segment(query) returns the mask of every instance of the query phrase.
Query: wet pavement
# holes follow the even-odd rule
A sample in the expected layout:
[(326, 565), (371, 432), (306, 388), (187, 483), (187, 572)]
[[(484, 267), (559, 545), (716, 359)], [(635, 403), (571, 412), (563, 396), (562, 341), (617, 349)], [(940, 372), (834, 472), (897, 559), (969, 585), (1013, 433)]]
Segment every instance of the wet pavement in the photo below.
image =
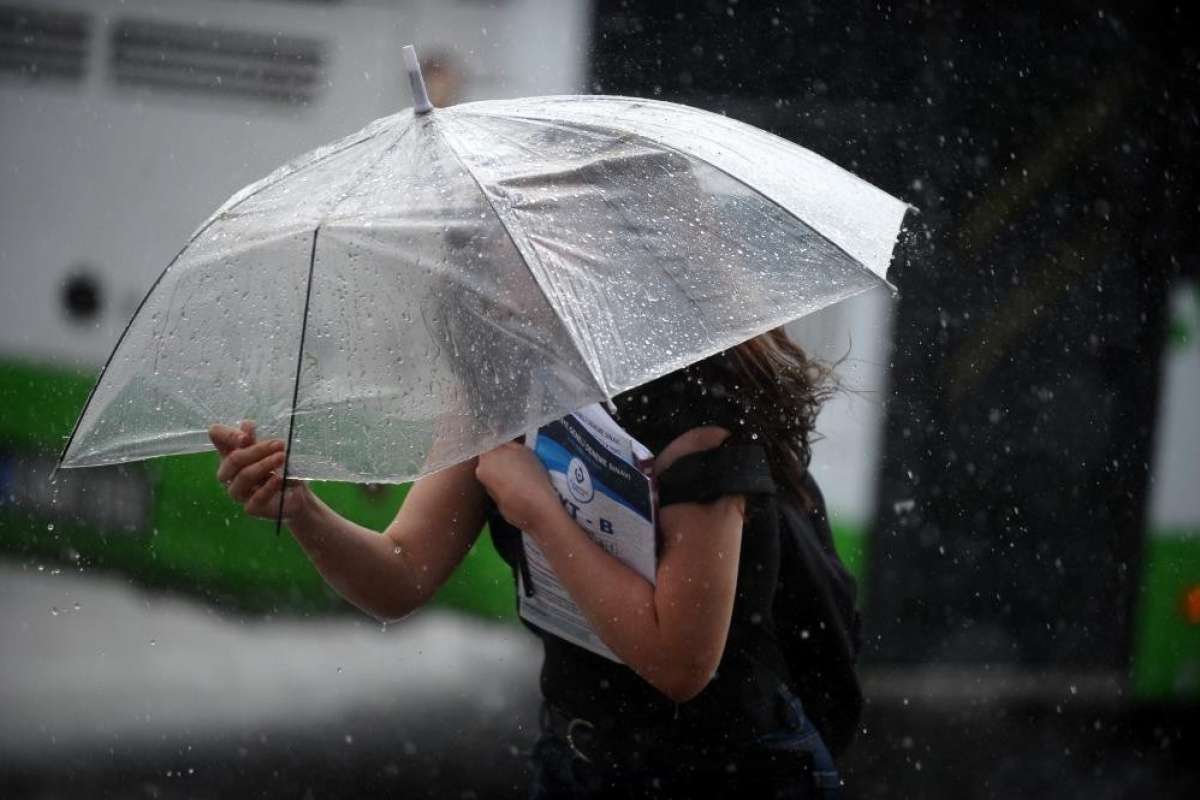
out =
[(120, 579), (3, 564), (0, 579), (0, 795), (46, 797), (102, 796), (122, 797), (309, 796), (522, 797), (527, 779), (524, 758), (535, 732), (540, 654), (535, 640), (516, 627), (490, 624), (443, 611), (427, 611), (385, 628), (364, 617), (347, 616), (309, 620), (234, 617), (182, 598), (136, 590)]
[[(0, 563), (0, 797), (48, 798), (99, 797), (124, 798), (519, 798), (527, 793), (526, 757), (535, 735), (540, 654), (536, 639), (514, 625), (495, 625), (443, 611), (427, 611), (385, 629), (359, 614), (312, 619), (244, 617), (171, 595), (143, 592), (119, 578)], [(842, 762), (848, 797), (1100, 798), (1200, 796), (1200, 777), (1194, 763), (1200, 718), (1192, 707), (1139, 706), (1118, 700), (1107, 681), (1086, 682), (1078, 675), (978, 674), (927, 667), (900, 671), (866, 667), (862, 672), (869, 698), (858, 740)]]

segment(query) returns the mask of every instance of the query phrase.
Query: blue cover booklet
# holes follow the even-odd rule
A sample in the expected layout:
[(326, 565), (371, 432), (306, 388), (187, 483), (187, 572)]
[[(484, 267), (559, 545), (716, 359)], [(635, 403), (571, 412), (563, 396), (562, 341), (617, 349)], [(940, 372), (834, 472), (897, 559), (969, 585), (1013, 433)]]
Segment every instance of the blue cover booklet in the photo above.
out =
[[(652, 482), (648, 473), (653, 459), (650, 451), (624, 431), (598, 403), (551, 423), (526, 436), (526, 442), (544, 464), (567, 512), (595, 543), (654, 584), (656, 567), (655, 508)], [(567, 592), (531, 536), (522, 534), (529, 573), (520, 577), (519, 612), (523, 619), (550, 633), (614, 661), (621, 661), (602, 641)]]

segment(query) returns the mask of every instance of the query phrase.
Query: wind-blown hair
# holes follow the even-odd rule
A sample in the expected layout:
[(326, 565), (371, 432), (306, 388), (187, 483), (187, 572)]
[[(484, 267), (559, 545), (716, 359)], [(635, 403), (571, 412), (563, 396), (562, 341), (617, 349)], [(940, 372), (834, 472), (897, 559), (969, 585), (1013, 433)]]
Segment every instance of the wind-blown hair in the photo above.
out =
[(838, 389), (832, 367), (809, 357), (778, 328), (618, 395), (614, 400), (619, 423), (654, 451), (661, 451), (684, 429), (713, 424), (731, 431), (730, 444), (751, 444), (764, 446), (775, 483), (800, 499), (808, 510), (814, 505), (805, 481), (815, 434), (815, 424), (822, 405)]
[(832, 367), (808, 356), (780, 327), (725, 351), (722, 361), (725, 369), (735, 381), (732, 393), (744, 402), (747, 421), (745, 430), (751, 438), (765, 446), (773, 477), (790, 488), (810, 506), (812, 500), (804, 487), (804, 480), (811, 458), (811, 445), (815, 438), (816, 421), (822, 406), (838, 389)]

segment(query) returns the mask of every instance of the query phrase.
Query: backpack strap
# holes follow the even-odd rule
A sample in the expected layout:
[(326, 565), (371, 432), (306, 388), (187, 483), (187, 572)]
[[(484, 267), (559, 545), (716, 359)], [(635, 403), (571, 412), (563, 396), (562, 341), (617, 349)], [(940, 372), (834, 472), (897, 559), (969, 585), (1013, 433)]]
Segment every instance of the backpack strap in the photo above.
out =
[(657, 479), (660, 507), (683, 502), (711, 502), (726, 494), (774, 494), (777, 488), (772, 478), (765, 448), (760, 445), (735, 444), (722, 446), (685, 455), (673, 462)]

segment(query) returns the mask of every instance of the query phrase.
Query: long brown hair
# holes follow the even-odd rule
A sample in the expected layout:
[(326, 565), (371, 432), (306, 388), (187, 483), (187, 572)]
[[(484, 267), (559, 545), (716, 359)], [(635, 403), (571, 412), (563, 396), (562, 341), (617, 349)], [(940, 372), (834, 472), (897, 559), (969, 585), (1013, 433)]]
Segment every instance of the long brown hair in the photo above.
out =
[(811, 508), (813, 499), (805, 488), (805, 477), (811, 458), (811, 444), (815, 437), (816, 420), (822, 406), (838, 389), (832, 366), (809, 357), (780, 327), (725, 351), (725, 365), (739, 385), (738, 392), (745, 400), (747, 419), (746, 432), (751, 438), (765, 446), (772, 473), (776, 481), (787, 485)]

